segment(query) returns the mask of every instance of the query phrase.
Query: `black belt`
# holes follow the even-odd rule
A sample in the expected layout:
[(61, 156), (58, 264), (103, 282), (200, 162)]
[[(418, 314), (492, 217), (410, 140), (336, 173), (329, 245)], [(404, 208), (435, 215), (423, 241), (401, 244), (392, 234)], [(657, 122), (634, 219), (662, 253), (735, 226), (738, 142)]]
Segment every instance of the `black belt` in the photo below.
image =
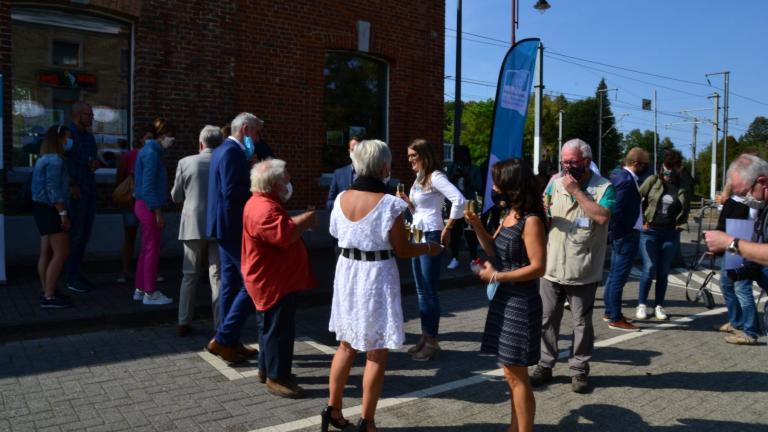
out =
[(386, 260), (394, 257), (394, 252), (391, 250), (367, 251), (363, 251), (355, 248), (341, 248), (341, 255), (346, 258), (361, 261), (377, 261)]

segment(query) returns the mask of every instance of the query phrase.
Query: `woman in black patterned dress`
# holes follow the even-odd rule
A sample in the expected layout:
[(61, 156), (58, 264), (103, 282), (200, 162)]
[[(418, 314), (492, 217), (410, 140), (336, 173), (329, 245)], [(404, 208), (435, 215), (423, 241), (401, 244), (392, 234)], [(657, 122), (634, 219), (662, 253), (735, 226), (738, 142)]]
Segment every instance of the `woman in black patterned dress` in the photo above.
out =
[(508, 432), (532, 432), (535, 412), (535, 402), (526, 367), (537, 364), (540, 354), (540, 342), (542, 322), (542, 303), (539, 295), (538, 280), (544, 274), (546, 259), (546, 233), (543, 219), (544, 211), (533, 171), (521, 159), (511, 159), (495, 164), (492, 169), (493, 191), (492, 196), (496, 205), (509, 211), (493, 237), (486, 231), (477, 215), (466, 212), (465, 217), (474, 228), (481, 246), (494, 263), (486, 261), (478, 275), (484, 283), (498, 282), (499, 286), (491, 300), (482, 341), (481, 352), (496, 355), (503, 369), (510, 390), (512, 406), (511, 421)]

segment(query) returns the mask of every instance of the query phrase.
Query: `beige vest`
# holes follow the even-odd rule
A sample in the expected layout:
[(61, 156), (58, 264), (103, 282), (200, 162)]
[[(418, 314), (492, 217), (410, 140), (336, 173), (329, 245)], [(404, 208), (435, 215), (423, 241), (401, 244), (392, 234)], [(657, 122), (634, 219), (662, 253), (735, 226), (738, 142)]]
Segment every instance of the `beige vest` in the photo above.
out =
[[(570, 285), (582, 285), (602, 281), (604, 260), (607, 247), (608, 223), (600, 225), (588, 217), (578, 203), (565, 189), (562, 184), (562, 179), (558, 178), (553, 184), (550, 212), (552, 219), (548, 240), (546, 272), (544, 278), (552, 282)], [(607, 179), (593, 174), (590, 179), (586, 192), (595, 202), (599, 202), (611, 183)]]

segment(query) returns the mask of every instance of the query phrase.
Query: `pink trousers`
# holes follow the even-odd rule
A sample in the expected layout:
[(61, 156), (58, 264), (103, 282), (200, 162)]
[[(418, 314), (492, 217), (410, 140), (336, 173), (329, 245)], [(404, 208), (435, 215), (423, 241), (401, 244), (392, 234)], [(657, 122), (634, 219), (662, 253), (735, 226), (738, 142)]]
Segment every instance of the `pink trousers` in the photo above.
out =
[(162, 229), (158, 227), (155, 214), (146, 204), (143, 200), (135, 200), (134, 212), (140, 223), (141, 231), (141, 247), (138, 259), (135, 281), (135, 285), (136, 289), (149, 293), (153, 293), (156, 289), (156, 282), (161, 241), (162, 233)]

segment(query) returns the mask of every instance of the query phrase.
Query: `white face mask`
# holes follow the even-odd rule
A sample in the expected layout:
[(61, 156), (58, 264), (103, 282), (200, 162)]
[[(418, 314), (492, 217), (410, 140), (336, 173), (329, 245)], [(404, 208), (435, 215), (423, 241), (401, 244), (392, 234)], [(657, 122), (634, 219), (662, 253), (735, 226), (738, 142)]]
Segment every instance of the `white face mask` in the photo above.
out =
[(391, 175), (389, 175), (382, 179), (382, 182), (386, 185), (388, 185), (391, 179)]
[(291, 198), (293, 191), (292, 183), (288, 182), (285, 186), (285, 188), (283, 192), (279, 194), (280, 199), (285, 203), (286, 202)]
[(744, 195), (743, 203), (752, 209), (761, 210), (766, 206), (766, 202), (761, 199), (755, 198), (750, 191), (745, 197)]
[(165, 149), (172, 147), (175, 142), (175, 138), (173, 137), (166, 137), (160, 142), (161, 146)]

